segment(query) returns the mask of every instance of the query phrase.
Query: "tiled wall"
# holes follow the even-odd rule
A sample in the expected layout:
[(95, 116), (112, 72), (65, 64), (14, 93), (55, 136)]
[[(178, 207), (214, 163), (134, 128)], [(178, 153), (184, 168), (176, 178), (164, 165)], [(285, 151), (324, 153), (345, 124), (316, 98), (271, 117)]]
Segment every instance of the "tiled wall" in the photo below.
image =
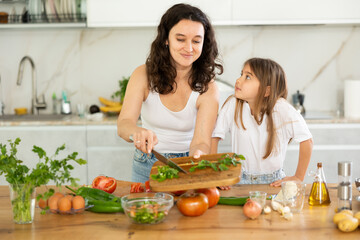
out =
[[(31, 77), (30, 65), (26, 65), (22, 86), (16, 86), (16, 81), (19, 63), (23, 56), (28, 55), (34, 59), (36, 65), (38, 94), (44, 94), (49, 107), (45, 112), (51, 112), (51, 97), (54, 92), (60, 98), (62, 90), (67, 90), (75, 112), (75, 103), (98, 104), (98, 96), (109, 97), (118, 87), (118, 80), (125, 76), (130, 75), (137, 66), (144, 63), (149, 50), (150, 45), (156, 34), (156, 28), (147, 28), (89, 29), (0, 29), (0, 74), (1, 78), (0, 95), (6, 106), (5, 113), (10, 114), (17, 107), (30, 107), (31, 91)], [(225, 73), (219, 77), (233, 85), (239, 75), (244, 61), (251, 57), (263, 57), (272, 58), (282, 65), (287, 74), (290, 95), (299, 90), (305, 94), (305, 106), (308, 111), (336, 111), (343, 101), (343, 83), (345, 79), (360, 79), (360, 30), (359, 26), (341, 25), (319, 25), (317, 26), (244, 26), (216, 27), (216, 34), (222, 59), (225, 67)]]

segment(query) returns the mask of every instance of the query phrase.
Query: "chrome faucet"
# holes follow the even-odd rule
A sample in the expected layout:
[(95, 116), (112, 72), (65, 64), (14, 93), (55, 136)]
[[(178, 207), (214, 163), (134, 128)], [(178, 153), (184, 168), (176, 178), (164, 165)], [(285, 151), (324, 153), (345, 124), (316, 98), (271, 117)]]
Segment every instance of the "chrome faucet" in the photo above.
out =
[(30, 63), (32, 68), (32, 96), (31, 113), (34, 114), (39, 114), (39, 109), (45, 109), (47, 106), (45, 100), (44, 95), (42, 95), (42, 101), (40, 102), (38, 101), (37, 94), (37, 88), (36, 75), (36, 71), (34, 62), (31, 57), (27, 56), (25, 56), (21, 59), (18, 72), (17, 83), (17, 85), (21, 85), (22, 80), (23, 76), (24, 66), (24, 64), (27, 59)]

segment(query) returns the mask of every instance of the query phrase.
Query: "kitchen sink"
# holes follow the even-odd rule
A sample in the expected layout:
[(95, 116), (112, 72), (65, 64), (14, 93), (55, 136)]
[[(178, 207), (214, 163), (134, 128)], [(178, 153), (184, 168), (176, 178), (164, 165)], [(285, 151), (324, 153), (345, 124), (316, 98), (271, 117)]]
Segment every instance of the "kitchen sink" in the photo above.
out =
[(50, 114), (32, 115), (28, 114), (26, 115), (1, 115), (0, 117), (0, 121), (59, 121), (64, 120), (70, 118), (70, 115), (60, 115)]

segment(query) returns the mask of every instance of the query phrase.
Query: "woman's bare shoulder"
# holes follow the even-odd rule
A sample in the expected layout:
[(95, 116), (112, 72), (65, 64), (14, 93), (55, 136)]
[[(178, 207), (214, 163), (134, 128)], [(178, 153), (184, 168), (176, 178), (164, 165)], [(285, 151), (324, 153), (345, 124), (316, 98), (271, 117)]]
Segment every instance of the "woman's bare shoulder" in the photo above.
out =
[(219, 100), (219, 91), (217, 86), (215, 82), (216, 81), (211, 81), (208, 85), (208, 90), (204, 93), (199, 96), (198, 100), (198, 104), (199, 104), (203, 103), (207, 105), (211, 103), (212, 104), (218, 104)]
[(200, 96), (203, 96), (203, 98), (215, 98), (213, 97), (218, 98), (219, 96), (219, 92), (218, 87), (215, 81), (213, 79), (208, 85), (208, 90)]
[(146, 66), (145, 64), (138, 66), (133, 72), (131, 76), (131, 78), (138, 80), (146, 80), (147, 82)]

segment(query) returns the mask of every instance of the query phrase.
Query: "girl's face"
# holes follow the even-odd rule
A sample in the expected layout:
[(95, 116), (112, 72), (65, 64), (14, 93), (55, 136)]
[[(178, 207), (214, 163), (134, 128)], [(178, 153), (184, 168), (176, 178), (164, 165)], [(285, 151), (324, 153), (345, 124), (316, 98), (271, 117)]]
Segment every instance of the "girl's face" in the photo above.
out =
[(204, 29), (203, 25), (199, 22), (184, 19), (179, 22), (170, 30), (167, 42), (169, 48), (170, 54), (175, 63), (175, 68), (184, 68), (191, 67), (193, 63), (200, 57), (202, 51), (204, 36)]
[(241, 76), (236, 80), (235, 89), (235, 94), (236, 98), (243, 100), (248, 102), (250, 106), (254, 105), (257, 98), (258, 92), (259, 92), (260, 82), (259, 80), (251, 70), (249, 64), (245, 65), (241, 73)]

